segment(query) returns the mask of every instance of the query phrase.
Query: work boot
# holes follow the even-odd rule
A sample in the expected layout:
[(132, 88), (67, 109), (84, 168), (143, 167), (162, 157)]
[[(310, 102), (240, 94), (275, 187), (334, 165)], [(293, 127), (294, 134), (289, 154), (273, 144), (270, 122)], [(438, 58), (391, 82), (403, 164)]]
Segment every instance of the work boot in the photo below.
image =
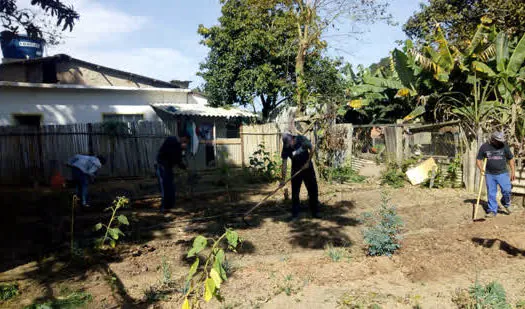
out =
[(512, 214), (511, 205), (507, 206), (504, 206), (505, 210), (507, 214), (508, 215)]
[(497, 214), (493, 212), (490, 212), (486, 214), (485, 217), (485, 218), (490, 219), (490, 218), (494, 218), (498, 215)]

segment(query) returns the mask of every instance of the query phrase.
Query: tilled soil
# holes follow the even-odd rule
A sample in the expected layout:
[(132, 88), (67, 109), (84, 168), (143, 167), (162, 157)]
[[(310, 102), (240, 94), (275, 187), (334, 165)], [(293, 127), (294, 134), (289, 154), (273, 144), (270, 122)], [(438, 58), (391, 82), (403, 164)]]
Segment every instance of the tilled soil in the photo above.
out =
[[(323, 219), (311, 219), (306, 212), (299, 222), (286, 222), (288, 204), (282, 201), (282, 195), (276, 196), (249, 218), (250, 226), (245, 225), (238, 214), (248, 209), (265, 196), (255, 193), (204, 196), (179, 203), (180, 208), (163, 215), (157, 214), (158, 199), (143, 201), (125, 213), (136, 218), (136, 229), (129, 232), (128, 242), (118, 246), (118, 254), (79, 267), (51, 258), (18, 266), (0, 274), (0, 281), (17, 281), (21, 288), (20, 296), (6, 304), (5, 308), (19, 308), (38, 299), (59, 298), (65, 286), (70, 290), (84, 290), (94, 296), (90, 308), (180, 308), (180, 288), (191, 262), (184, 257), (193, 239), (198, 234), (210, 236), (221, 234), (225, 226), (238, 230), (244, 242), (238, 253), (227, 253), (231, 274), (221, 290), (224, 302), (213, 301), (203, 306), (212, 308), (357, 308), (377, 304), (384, 308), (412, 308), (418, 304), (423, 308), (457, 308), (452, 301), (458, 290), (468, 288), (477, 280), (481, 283), (497, 281), (505, 287), (509, 301), (514, 304), (525, 299), (525, 214), (519, 207), (509, 216), (502, 214), (493, 219), (475, 223), (471, 219), (473, 195), (459, 190), (445, 189), (433, 190), (409, 187), (390, 191), (391, 200), (404, 222), (402, 248), (392, 257), (370, 257), (366, 255), (362, 234), (363, 226), (360, 220), (362, 213), (378, 209), (383, 189), (375, 185), (356, 185), (322, 185), (320, 198), (325, 206)], [(161, 265), (163, 258), (169, 263), (174, 287), (170, 294), (148, 304), (145, 295), (150, 288), (159, 288), (162, 275)], [(324, 248), (330, 243), (347, 251), (339, 262), (332, 262)], [(268, 191), (274, 186), (259, 186), (258, 190)]]

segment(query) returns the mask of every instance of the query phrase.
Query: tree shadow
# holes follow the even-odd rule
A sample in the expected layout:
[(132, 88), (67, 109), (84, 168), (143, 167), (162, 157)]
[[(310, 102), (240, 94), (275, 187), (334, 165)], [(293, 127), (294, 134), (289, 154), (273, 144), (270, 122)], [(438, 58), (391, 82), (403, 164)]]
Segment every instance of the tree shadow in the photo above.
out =
[(482, 246), (486, 248), (492, 248), (498, 241), (499, 243), (499, 250), (506, 252), (509, 255), (514, 256), (518, 256), (520, 255), (525, 256), (525, 250), (517, 248), (517, 247), (511, 245), (507, 242), (503, 240), (495, 238), (491, 239), (477, 238), (476, 237), (471, 240), (476, 244)]

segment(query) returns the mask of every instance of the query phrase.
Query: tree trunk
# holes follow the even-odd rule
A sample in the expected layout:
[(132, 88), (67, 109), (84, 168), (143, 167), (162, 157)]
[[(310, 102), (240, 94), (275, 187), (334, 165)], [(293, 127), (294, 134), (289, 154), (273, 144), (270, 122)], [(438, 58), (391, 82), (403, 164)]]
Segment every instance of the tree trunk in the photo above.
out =
[(262, 95), (260, 97), (263, 108), (262, 109), (262, 114), (263, 120), (265, 123), (268, 119), (271, 107), (270, 106), (270, 99), (266, 98)]
[(297, 91), (296, 95), (298, 110), (302, 114), (305, 110), (304, 101), (305, 97), (304, 96), (306, 89), (306, 85), (304, 77), (304, 67), (306, 55), (307, 46), (308, 46), (304, 39), (301, 39), (298, 45), (298, 49), (296, 57), (296, 85)]

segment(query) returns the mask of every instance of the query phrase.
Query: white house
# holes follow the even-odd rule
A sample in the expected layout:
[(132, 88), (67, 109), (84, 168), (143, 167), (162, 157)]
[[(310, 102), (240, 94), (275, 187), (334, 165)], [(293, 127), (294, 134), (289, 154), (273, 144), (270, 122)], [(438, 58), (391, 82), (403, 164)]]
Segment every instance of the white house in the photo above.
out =
[(25, 60), (13, 60), (0, 64), (0, 125), (30, 125), (90, 123), (112, 120), (130, 121), (149, 120), (160, 120), (150, 105), (168, 106), (173, 105), (178, 111), (183, 104), (199, 105), (198, 109), (185, 109), (197, 111), (192, 116), (211, 116), (223, 119), (254, 116), (248, 113), (240, 113), (235, 109), (217, 114), (213, 108), (207, 107), (207, 99), (199, 94), (191, 92), (188, 88), (189, 82), (174, 81), (170, 83), (98, 65), (63, 55)]

